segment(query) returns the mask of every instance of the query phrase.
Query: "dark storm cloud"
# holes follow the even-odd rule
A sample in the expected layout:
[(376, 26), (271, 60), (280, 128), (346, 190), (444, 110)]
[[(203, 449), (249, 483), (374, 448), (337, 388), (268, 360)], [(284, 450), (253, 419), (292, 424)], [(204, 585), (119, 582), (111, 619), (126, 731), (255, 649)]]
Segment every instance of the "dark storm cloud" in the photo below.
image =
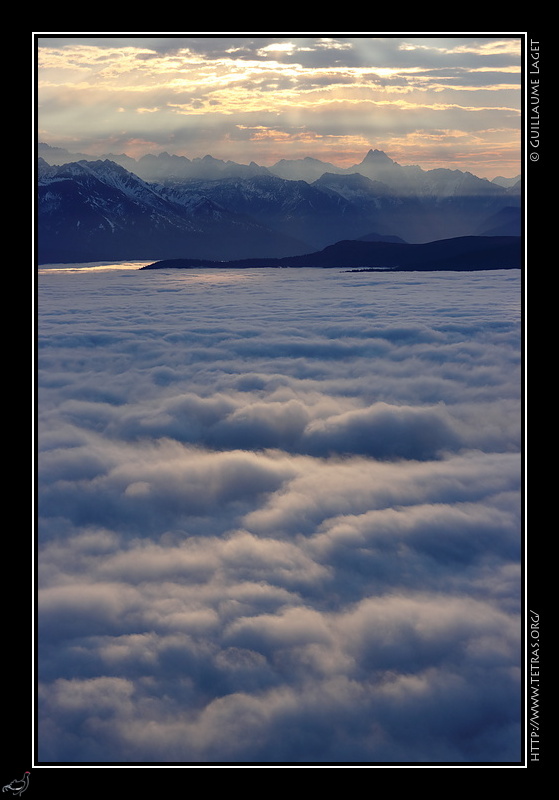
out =
[(40, 276), (39, 425), (39, 757), (46, 762), (151, 763), (473, 763), (514, 762), (519, 756), (519, 538), (520, 520), (518, 275), (443, 274), (420, 278), (282, 270), (224, 274), (216, 272), (44, 274)]

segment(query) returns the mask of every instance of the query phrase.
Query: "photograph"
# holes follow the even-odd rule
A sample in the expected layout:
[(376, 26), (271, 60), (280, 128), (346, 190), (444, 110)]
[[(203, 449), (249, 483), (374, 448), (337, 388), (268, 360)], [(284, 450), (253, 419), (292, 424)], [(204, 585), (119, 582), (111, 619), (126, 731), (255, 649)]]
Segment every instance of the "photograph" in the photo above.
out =
[(70, 34), (33, 33), (33, 228), (34, 338), (33, 725), (24, 759), (4, 764), (4, 792), (31, 797), (34, 781), (73, 767), (100, 767), (93, 781), (107, 780), (103, 768), (180, 767), (292, 768), (525, 767), (539, 760), (539, 606), (526, 607), (525, 464), (525, 338), (527, 171), (540, 170), (539, 41), (522, 33)]

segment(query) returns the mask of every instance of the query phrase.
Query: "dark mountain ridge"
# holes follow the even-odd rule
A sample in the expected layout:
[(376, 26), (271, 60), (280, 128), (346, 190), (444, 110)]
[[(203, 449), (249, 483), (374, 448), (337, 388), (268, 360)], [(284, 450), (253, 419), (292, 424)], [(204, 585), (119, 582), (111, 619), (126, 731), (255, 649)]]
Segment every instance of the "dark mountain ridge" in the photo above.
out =
[(163, 260), (144, 266), (143, 270), (170, 269), (186, 269), (200, 267), (227, 268), (256, 268), (260, 267), (291, 268), (303, 268), (307, 267), (330, 268), (389, 269), (393, 271), (426, 271), (455, 270), (462, 271), (504, 269), (519, 269), (522, 265), (521, 237), (481, 237), (469, 236), (418, 244), (380, 241), (342, 241), (311, 254), (275, 259), (247, 259), (224, 262), (201, 261), (194, 259)]

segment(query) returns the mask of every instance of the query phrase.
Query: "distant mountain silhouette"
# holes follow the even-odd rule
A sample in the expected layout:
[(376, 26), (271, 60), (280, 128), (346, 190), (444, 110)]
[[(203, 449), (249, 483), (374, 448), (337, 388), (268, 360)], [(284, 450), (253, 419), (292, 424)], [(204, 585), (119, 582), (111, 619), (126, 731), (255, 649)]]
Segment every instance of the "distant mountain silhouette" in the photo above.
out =
[(183, 269), (199, 267), (244, 268), (266, 267), (285, 268), (301, 268), (305, 267), (328, 268), (391, 269), (397, 271), (457, 271), (508, 269), (519, 269), (522, 265), (521, 237), (476, 237), (472, 236), (441, 240), (423, 244), (396, 243), (381, 241), (342, 241), (311, 254), (277, 259), (247, 259), (224, 262), (203, 261), (191, 259), (162, 260), (141, 268), (146, 270), (161, 269)]
[(520, 183), (504, 186), (459, 170), (440, 169), (424, 170), (418, 166), (401, 166), (382, 151), (371, 149), (360, 163), (345, 169), (311, 158), (280, 162), (270, 169), (253, 163), (242, 165), (208, 156), (191, 159), (166, 153), (144, 156), (137, 161), (123, 154), (100, 160), (89, 157), (72, 161), (68, 152), (41, 143), (38, 152), (48, 157), (39, 161), (38, 246), (40, 263), (76, 261), (181, 258), (201, 258), (226, 261), (251, 257), (273, 258), (317, 252), (340, 241), (368, 238), (394, 242), (425, 243), (443, 239), (482, 235), (521, 235)]
[(496, 214), (488, 218), (479, 228), (476, 233), (483, 236), (505, 236), (516, 235), (522, 223), (521, 208), (507, 206), (498, 211)]
[(344, 173), (345, 169), (339, 168), (332, 164), (312, 157), (306, 157), (302, 159), (290, 160), (282, 159), (269, 168), (269, 172), (281, 178), (289, 180), (302, 180), (311, 183), (320, 178), (325, 172), (336, 173)]
[(522, 176), (518, 175), (512, 178), (508, 178), (500, 176), (493, 178), (492, 182), (503, 187), (510, 188), (516, 187), (520, 188), (521, 182), (521, 177)]

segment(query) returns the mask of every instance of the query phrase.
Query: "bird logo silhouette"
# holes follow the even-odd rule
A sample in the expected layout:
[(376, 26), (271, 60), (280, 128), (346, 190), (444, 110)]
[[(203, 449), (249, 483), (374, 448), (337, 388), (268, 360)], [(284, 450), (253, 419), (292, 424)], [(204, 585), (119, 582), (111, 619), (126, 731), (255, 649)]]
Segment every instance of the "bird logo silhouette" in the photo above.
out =
[(11, 791), (14, 796), (19, 796), (28, 788), (30, 771), (26, 771), (22, 779), (20, 780), (14, 780), (10, 783), (3, 786), (2, 791)]

